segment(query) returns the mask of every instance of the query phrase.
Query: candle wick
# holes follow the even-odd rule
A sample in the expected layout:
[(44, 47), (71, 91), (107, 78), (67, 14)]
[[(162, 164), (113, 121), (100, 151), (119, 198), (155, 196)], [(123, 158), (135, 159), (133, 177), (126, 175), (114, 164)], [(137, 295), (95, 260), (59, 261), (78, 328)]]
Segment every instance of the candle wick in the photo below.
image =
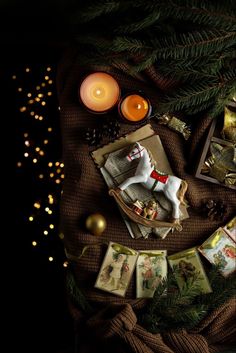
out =
[(97, 95), (100, 95), (101, 94), (101, 90), (99, 89), (97, 89), (96, 92)]
[(139, 109), (141, 109), (141, 104), (137, 104), (137, 109), (141, 110)]

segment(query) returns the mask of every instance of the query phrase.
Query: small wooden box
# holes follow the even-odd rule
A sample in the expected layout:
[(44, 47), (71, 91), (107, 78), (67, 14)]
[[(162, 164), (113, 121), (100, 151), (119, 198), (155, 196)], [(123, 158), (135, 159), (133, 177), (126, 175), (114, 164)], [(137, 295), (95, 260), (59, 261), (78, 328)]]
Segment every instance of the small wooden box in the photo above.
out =
[(232, 142), (223, 139), (221, 135), (221, 133), (223, 126), (223, 117), (219, 117), (219, 118), (213, 120), (207, 136), (205, 144), (203, 148), (197, 168), (195, 173), (195, 177), (207, 181), (224, 186), (225, 187), (230, 188), (236, 190), (236, 186), (232, 185), (227, 185), (222, 182), (219, 181), (213, 177), (206, 174), (202, 173), (202, 169), (204, 165), (205, 160), (210, 156), (210, 150), (209, 152), (210, 144), (211, 142), (215, 142), (218, 143), (223, 146), (232, 146)]

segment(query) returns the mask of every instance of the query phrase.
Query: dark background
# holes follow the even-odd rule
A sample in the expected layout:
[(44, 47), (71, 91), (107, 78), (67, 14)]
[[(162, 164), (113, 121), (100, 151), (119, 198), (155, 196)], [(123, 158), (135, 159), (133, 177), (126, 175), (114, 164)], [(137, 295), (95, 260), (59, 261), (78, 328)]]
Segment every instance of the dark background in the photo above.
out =
[[(7, 212), (10, 224), (8, 237), (17, 254), (12, 261), (8, 259), (9, 266), (13, 268), (11, 272), (10, 279), (12, 290), (5, 289), (10, 299), (10, 309), (8, 313), (8, 319), (10, 319), (10, 339), (8, 343), (9, 351), (13, 351), (13, 346), (17, 346), (18, 350), (35, 353), (39, 352), (66, 353), (74, 352), (74, 340), (73, 323), (68, 310), (66, 290), (66, 270), (62, 264), (66, 260), (62, 240), (58, 237), (59, 231), (59, 188), (55, 189), (55, 195), (57, 192), (57, 203), (53, 217), (55, 230), (52, 234), (50, 242), (44, 241), (43, 246), (34, 248), (31, 241), (38, 237), (39, 227), (43, 228), (43, 217), (40, 224), (33, 225), (28, 222), (28, 217), (36, 196), (40, 193), (40, 188), (35, 180), (31, 166), (24, 162), (22, 168), (16, 167), (18, 161), (23, 160), (24, 148), (23, 133), (25, 129), (33, 134), (36, 138), (41, 132), (36, 130), (23, 119), (19, 118), (19, 108), (21, 104), (21, 98), (16, 89), (16, 85), (11, 76), (15, 74), (24, 81), (24, 69), (29, 66), (32, 72), (29, 84), (36, 82), (42, 70), (49, 65), (53, 71), (52, 77), (56, 77), (57, 66), (66, 48), (72, 42), (71, 29), (65, 23), (65, 14), (62, 10), (63, 1), (40, 2), (1, 1), (0, 6), (0, 35), (2, 51), (0, 60), (1, 66), (0, 73), (4, 83), (4, 105), (7, 109), (4, 118), (13, 131), (13, 120), (15, 127), (15, 144), (11, 133), (7, 133), (8, 144), (15, 145), (13, 159), (14, 179), (9, 178), (7, 196), (9, 203)], [(55, 83), (51, 89), (55, 94), (47, 113), (48, 122), (55, 132), (52, 139), (51, 147), (47, 151), (47, 159), (62, 160), (60, 126)], [(49, 263), (48, 256), (53, 252), (55, 261)], [(44, 198), (47, 186), (46, 181), (43, 185), (42, 196)], [(15, 210), (15, 227), (13, 228), (13, 206)], [(9, 154), (6, 159), (9, 163)], [(14, 292), (11, 298), (10, 292)], [(49, 190), (52, 186), (48, 185)]]

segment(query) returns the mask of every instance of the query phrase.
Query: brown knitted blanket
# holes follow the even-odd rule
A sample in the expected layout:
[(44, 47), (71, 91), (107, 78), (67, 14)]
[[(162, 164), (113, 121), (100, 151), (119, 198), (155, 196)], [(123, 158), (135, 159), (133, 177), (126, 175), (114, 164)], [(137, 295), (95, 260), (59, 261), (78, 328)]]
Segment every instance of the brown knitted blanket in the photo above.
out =
[[(89, 154), (90, 150), (83, 139), (85, 128), (93, 127), (102, 116), (97, 116), (87, 112), (78, 102), (78, 89), (80, 81), (87, 72), (99, 68), (82, 68), (77, 60), (76, 50), (67, 52), (59, 66), (57, 79), (63, 142), (63, 154), (65, 166), (65, 179), (61, 203), (61, 229), (64, 234), (65, 247), (70, 254), (77, 256), (85, 245), (90, 245), (98, 243), (98, 238), (87, 233), (83, 226), (84, 222), (84, 217), (91, 213), (100, 212), (105, 215), (108, 225), (106, 230), (99, 241), (104, 242), (113, 241), (135, 249), (167, 249), (169, 255), (200, 244), (219, 226), (230, 220), (236, 209), (236, 193), (230, 189), (197, 179), (187, 171), (197, 162), (198, 149), (201, 148), (211, 119), (206, 117), (199, 119), (190, 141), (186, 142), (181, 136), (165, 127), (151, 122), (155, 130), (159, 134), (174, 173), (188, 182), (189, 186), (187, 198), (190, 205), (189, 210), (190, 218), (183, 222), (183, 231), (171, 233), (163, 241), (155, 238), (145, 239), (132, 239), (129, 234), (119, 212), (114, 200), (108, 195), (108, 190), (103, 179)], [(94, 288), (95, 281), (106, 250), (105, 246), (94, 246), (75, 264), (75, 272), (77, 284), (83, 291), (96, 309), (96, 315), (88, 318), (83, 316), (81, 312), (70, 303), (71, 312), (75, 319), (79, 339), (78, 352), (92, 352), (183, 353), (203, 353), (216, 352), (223, 345), (232, 343), (235, 330), (234, 322), (235, 318), (235, 303), (233, 299), (213, 312), (194, 329), (190, 331), (184, 330), (159, 334), (151, 334), (138, 324), (136, 315), (140, 309), (144, 307), (146, 300), (142, 299), (135, 299), (135, 284), (132, 280), (125, 298), (120, 298)], [(158, 76), (154, 69), (148, 71), (138, 78), (134, 78), (128, 75), (120, 68), (102, 67), (98, 69), (114, 74), (123, 91), (135, 89), (141, 89), (150, 97), (151, 102), (158, 102), (159, 89), (167, 88), (167, 83)], [(217, 198), (223, 200), (228, 206), (227, 216), (224, 221), (210, 221), (201, 216), (198, 209), (202, 199)], [(123, 124), (121, 134), (134, 130), (132, 126)]]

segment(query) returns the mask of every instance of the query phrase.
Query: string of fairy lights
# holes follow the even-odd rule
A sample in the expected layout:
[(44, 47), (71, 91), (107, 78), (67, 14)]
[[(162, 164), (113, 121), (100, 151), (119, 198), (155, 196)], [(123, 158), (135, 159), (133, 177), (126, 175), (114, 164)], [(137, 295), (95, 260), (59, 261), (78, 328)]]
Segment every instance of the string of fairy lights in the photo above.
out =
[[(63, 240), (63, 234), (59, 232), (58, 226), (59, 210), (59, 202), (62, 191), (62, 185), (64, 178), (64, 164), (61, 160), (60, 155), (60, 142), (58, 108), (55, 89), (53, 68), (50, 66), (40, 67), (41, 68), (30, 67), (26, 67), (13, 74), (11, 78), (16, 92), (17, 113), (21, 124), (19, 146), (20, 153), (16, 165), (18, 172), (22, 171), (26, 175), (32, 179), (33, 191), (29, 188), (27, 192), (32, 193), (32, 199), (27, 215), (23, 218), (29, 227), (34, 226), (32, 229), (33, 239), (30, 239), (31, 245), (35, 249), (47, 243), (51, 245), (50, 237), (59, 237)], [(57, 250), (48, 248), (49, 252), (42, 251), (43, 256), (47, 253), (47, 261), (52, 262), (57, 261)], [(57, 124), (53, 127), (51, 115), (53, 114), (57, 116)], [(63, 257), (62, 264), (63, 267), (67, 267), (68, 263)]]

